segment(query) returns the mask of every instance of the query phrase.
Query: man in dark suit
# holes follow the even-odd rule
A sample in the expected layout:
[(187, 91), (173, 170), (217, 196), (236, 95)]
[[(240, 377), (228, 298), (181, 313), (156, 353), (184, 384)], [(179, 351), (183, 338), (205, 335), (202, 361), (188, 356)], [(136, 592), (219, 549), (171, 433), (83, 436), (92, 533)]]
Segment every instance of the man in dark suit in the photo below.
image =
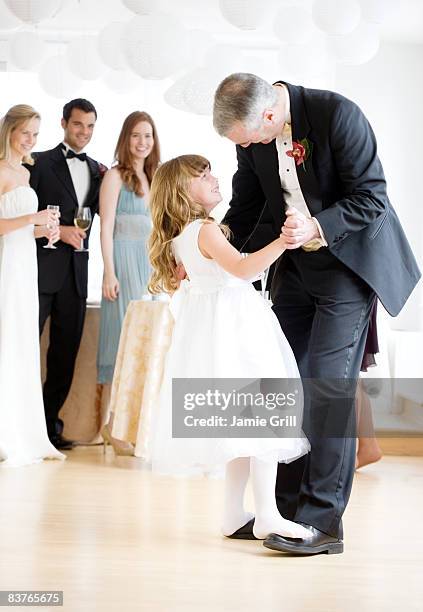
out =
[[(283, 516), (309, 527), (312, 535), (307, 540), (294, 540), (271, 534), (264, 545), (276, 550), (303, 554), (343, 552), (342, 516), (351, 491), (355, 462), (355, 435), (347, 432), (354, 406), (355, 387), (364, 350), (370, 312), (376, 295), (392, 317), (399, 313), (420, 277), (420, 273), (397, 216), (388, 199), (383, 171), (377, 154), (374, 134), (366, 118), (355, 103), (333, 92), (309, 89), (280, 82), (271, 85), (254, 75), (241, 73), (229, 76), (217, 88), (214, 105), (214, 125), (219, 134), (232, 140), (237, 146), (238, 169), (233, 178), (233, 196), (224, 221), (233, 232), (235, 247), (252, 253), (283, 233), (288, 247), (275, 266), (271, 290), (274, 311), (295, 354), (302, 378), (313, 384), (313, 391), (306, 391), (303, 427), (311, 443), (311, 453), (295, 462), (279, 466), (276, 493), (278, 508)], [(340, 388), (330, 390), (330, 381), (350, 381), (346, 404)], [(328, 413), (336, 423), (327, 436)], [(327, 391), (333, 393), (329, 406)]]
[(40, 335), (47, 319), (50, 315), (50, 341), (47, 356), (47, 373), (43, 392), (48, 434), (52, 443), (59, 449), (72, 449), (73, 443), (62, 436), (63, 422), (58, 416), (70, 389), (82, 333), (86, 308), (88, 269), (88, 252), (75, 252), (81, 245), (81, 239), (87, 239), (89, 234), (74, 226), (74, 218), (79, 206), (90, 207), (92, 216), (98, 211), (98, 200), (101, 177), (103, 167), (84, 153), (83, 149), (91, 140), (97, 116), (94, 106), (88, 100), (76, 99), (64, 105), (61, 123), (64, 133), (63, 142), (53, 149), (34, 154), (35, 164), (27, 169), (31, 171), (30, 185), (37, 193), (40, 211), (48, 205), (58, 205), (60, 209), (60, 241), (56, 244), (57, 250), (43, 248), (47, 241), (43, 239), (37, 240), (37, 250), (39, 271)]

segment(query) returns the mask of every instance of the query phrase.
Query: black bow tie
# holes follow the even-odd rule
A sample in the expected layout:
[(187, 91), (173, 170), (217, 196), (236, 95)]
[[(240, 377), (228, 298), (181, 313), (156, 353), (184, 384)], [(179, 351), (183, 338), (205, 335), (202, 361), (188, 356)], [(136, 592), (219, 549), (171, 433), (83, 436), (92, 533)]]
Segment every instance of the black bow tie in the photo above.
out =
[(87, 157), (86, 153), (79, 153), (81, 154), (76, 153), (71, 149), (67, 150), (66, 159), (78, 158), (81, 161), (85, 162), (87, 158)]

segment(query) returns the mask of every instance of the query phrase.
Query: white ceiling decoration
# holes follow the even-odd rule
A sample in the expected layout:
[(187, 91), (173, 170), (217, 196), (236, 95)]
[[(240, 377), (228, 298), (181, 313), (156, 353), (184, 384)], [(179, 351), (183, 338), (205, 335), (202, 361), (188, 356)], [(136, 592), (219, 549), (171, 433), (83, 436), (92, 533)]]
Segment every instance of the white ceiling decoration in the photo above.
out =
[(67, 46), (66, 55), (70, 70), (78, 77), (84, 80), (95, 80), (106, 73), (107, 69), (100, 56), (98, 49), (98, 37), (90, 35), (85, 34), (73, 39)]
[[(46, 92), (56, 97), (67, 88), (57, 70), (60, 65), (72, 83), (103, 78), (109, 88), (122, 94), (142, 86), (143, 80), (162, 80), (170, 77), (175, 81), (164, 93), (166, 101), (176, 108), (201, 114), (211, 111), (205, 97), (217, 78), (238, 70), (252, 71), (262, 66), (261, 74), (275, 75), (318, 87), (321, 74), (333, 74), (336, 65), (357, 65), (371, 60), (377, 53), (381, 40), (423, 44), (423, 0), (0, 0), (0, 69), (5, 70), (38, 70), (41, 84)], [(46, 48), (48, 60), (37, 67), (42, 58), (41, 47)], [(52, 69), (52, 78), (48, 79), (47, 68)]]
[(38, 74), (40, 85), (46, 93), (53, 97), (62, 99), (76, 96), (81, 85), (82, 81), (69, 70), (66, 58), (63, 54), (51, 57), (42, 64)]
[(129, 67), (139, 76), (149, 79), (163, 79), (171, 76), (183, 68), (188, 58), (188, 47), (187, 34), (181, 22), (171, 15), (160, 13), (155, 13), (151, 15), (138, 15), (128, 22), (123, 31), (122, 38), (123, 51)]
[(158, 6), (157, 0), (122, 0), (123, 5), (127, 8), (132, 12), (139, 15), (149, 15), (153, 13), (157, 10)]
[(332, 35), (344, 35), (349, 33), (355, 29), (358, 25), (361, 17), (361, 8), (358, 0), (314, 0), (312, 7), (312, 14), (313, 20), (317, 27), (327, 34)]
[(37, 67), (42, 61), (47, 53), (47, 45), (41, 36), (37, 32), (27, 31), (25, 30), (14, 33), (10, 40), (10, 56), (11, 60), (15, 66), (22, 70), (31, 70)]
[(5, 2), (10, 11), (20, 20), (26, 23), (37, 24), (53, 17), (62, 7), (62, 0), (5, 0)]
[(120, 22), (112, 21), (99, 32), (98, 39), (98, 51), (101, 59), (105, 65), (114, 70), (124, 70), (126, 67), (126, 61), (121, 43), (123, 36), (123, 32), (126, 25), (124, 22)]
[(266, 13), (263, 9), (263, 4), (262, 0), (219, 0), (219, 7), (224, 18), (232, 25), (242, 30), (256, 30), (264, 22)]

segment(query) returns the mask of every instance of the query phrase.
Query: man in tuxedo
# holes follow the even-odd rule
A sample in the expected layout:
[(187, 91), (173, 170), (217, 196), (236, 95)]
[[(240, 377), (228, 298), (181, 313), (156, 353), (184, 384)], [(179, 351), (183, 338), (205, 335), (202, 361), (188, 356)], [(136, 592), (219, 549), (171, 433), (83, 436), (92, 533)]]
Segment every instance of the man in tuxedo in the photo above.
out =
[(63, 141), (54, 149), (34, 154), (35, 163), (30, 168), (30, 185), (37, 193), (40, 211), (50, 204), (60, 206), (60, 241), (56, 244), (57, 250), (45, 249), (46, 239), (37, 240), (37, 251), (39, 271), (39, 321), (41, 334), (47, 319), (50, 315), (50, 341), (47, 356), (47, 373), (43, 391), (45, 411), (49, 438), (58, 449), (72, 449), (73, 442), (62, 437), (63, 422), (58, 416), (71, 387), (75, 364), (83, 329), (86, 307), (88, 271), (88, 253), (74, 251), (81, 246), (81, 238), (87, 241), (89, 234), (74, 226), (74, 217), (79, 206), (90, 207), (92, 216), (98, 211), (99, 189), (103, 167), (82, 151), (91, 140), (97, 117), (94, 105), (85, 99), (75, 99), (64, 105), (61, 125), (64, 131)]
[[(385, 178), (377, 154), (374, 134), (366, 118), (356, 104), (335, 92), (308, 89), (280, 81), (271, 85), (255, 75), (241, 73), (228, 76), (217, 88), (214, 104), (214, 125), (218, 133), (236, 143), (238, 167), (233, 179), (233, 194), (229, 209), (223, 221), (233, 231), (235, 247), (251, 253), (284, 233), (288, 248), (275, 265), (271, 290), (274, 311), (297, 359), (301, 375), (313, 385), (313, 393), (305, 389), (304, 430), (311, 443), (311, 453), (288, 465), (279, 464), (276, 497), (280, 514), (310, 528), (310, 538), (294, 540), (271, 534), (264, 543), (268, 548), (296, 554), (338, 553), (343, 551), (342, 516), (350, 494), (355, 464), (355, 434), (348, 429), (354, 410), (355, 387), (363, 354), (371, 309), (376, 295), (392, 317), (399, 313), (420, 277), (420, 273), (397, 216), (387, 196)], [(331, 381), (351, 382), (345, 398), (339, 385), (330, 386)], [(244, 526), (239, 537), (251, 537), (251, 526)]]

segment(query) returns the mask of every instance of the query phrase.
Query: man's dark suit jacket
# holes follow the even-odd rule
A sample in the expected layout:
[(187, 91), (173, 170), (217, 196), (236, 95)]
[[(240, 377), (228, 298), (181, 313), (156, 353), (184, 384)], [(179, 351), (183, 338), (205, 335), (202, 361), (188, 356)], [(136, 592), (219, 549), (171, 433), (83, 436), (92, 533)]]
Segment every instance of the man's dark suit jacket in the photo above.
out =
[[(378, 157), (375, 136), (367, 119), (355, 103), (334, 92), (303, 88), (286, 83), (290, 94), (292, 140), (298, 142), (306, 137), (313, 145), (312, 155), (305, 163), (305, 170), (301, 165), (297, 166), (297, 173), (302, 192), (311, 213), (320, 223), (331, 253), (352, 270), (373, 289), (388, 312), (394, 317), (398, 314), (420, 277), (420, 272), (398, 218), (387, 196), (384, 174)], [(223, 220), (234, 233), (234, 246), (248, 252), (253, 252), (278, 237), (285, 219), (285, 202), (280, 180), (277, 150), (275, 140), (268, 144), (253, 144), (246, 148), (237, 145), (238, 169), (233, 178), (233, 195), (229, 210)], [(284, 254), (277, 265), (272, 285), (272, 295), (277, 295), (279, 278), (283, 271)]]
[[(33, 166), (27, 166), (31, 174), (30, 185), (38, 195), (39, 210), (45, 209), (47, 205), (59, 205), (61, 214), (60, 221), (61, 225), (73, 225), (75, 213), (78, 207), (77, 198), (67, 163), (60, 144), (55, 149), (33, 154), (35, 162)], [(39, 289), (40, 293), (52, 294), (58, 291), (62, 285), (71, 264), (73, 268), (77, 292), (80, 297), (87, 297), (88, 267), (88, 253), (75, 253), (73, 247), (60, 241), (56, 245), (58, 250), (49, 250), (41, 247), (48, 242), (44, 239), (38, 239), (37, 244), (37, 250), (39, 269)], [(90, 206), (93, 218), (98, 209), (98, 199), (101, 180), (100, 166), (96, 161), (87, 156), (87, 161), (91, 176), (90, 187), (84, 206)]]

